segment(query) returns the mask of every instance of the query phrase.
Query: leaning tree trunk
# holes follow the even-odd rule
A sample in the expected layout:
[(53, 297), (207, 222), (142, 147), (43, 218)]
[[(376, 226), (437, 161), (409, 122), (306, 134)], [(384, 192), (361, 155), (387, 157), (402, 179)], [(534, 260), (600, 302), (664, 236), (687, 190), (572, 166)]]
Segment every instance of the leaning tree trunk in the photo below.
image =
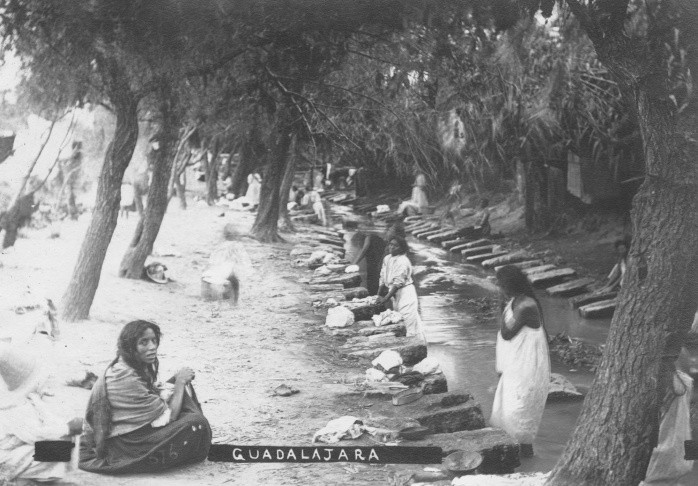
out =
[(281, 239), (278, 234), (278, 225), (280, 202), (280, 190), (283, 177), (289, 157), (289, 149), (291, 141), (291, 125), (283, 122), (284, 118), (280, 116), (276, 132), (276, 138), (266, 174), (262, 182), (258, 212), (251, 232), (258, 240), (266, 242), (280, 241)]
[(146, 259), (151, 253), (165, 214), (168, 204), (168, 185), (173, 163), (173, 147), (177, 136), (177, 122), (173, 116), (168, 95), (165, 93), (160, 111), (162, 119), (160, 147), (158, 157), (154, 165), (151, 184), (149, 188), (146, 207), (143, 214), (139, 220), (134, 236), (121, 262), (119, 272), (120, 277), (135, 279), (141, 278)]
[(97, 196), (92, 218), (81, 247), (75, 268), (62, 300), (63, 316), (66, 321), (74, 321), (87, 318), (99, 283), (104, 258), (116, 225), (120, 203), (120, 189), (124, 173), (131, 159), (136, 143), (138, 135), (137, 101), (124, 81), (117, 93), (111, 96), (116, 115), (116, 127), (114, 139), (107, 150), (98, 183)]
[(692, 321), (698, 296), (694, 278), (698, 271), (698, 253), (694, 250), (698, 240), (698, 149), (698, 116), (688, 113), (674, 115), (668, 105), (667, 76), (661, 65), (660, 54), (621, 35), (593, 40), (599, 57), (619, 81), (619, 86), (636, 108), (643, 140), (646, 164), (646, 178), (633, 202), (632, 217), (634, 232), (629, 258), (629, 263), (601, 363), (571, 439), (548, 480), (553, 485), (600, 485), (636, 486), (644, 477), (656, 438), (659, 413), (659, 397), (665, 390), (660, 384), (660, 365), (675, 361)]
[(280, 211), (280, 220), (282, 229), (290, 232), (294, 231), (294, 227), (289, 215), (288, 207), (289, 199), (289, 193), (293, 183), (296, 167), (296, 137), (293, 137), (290, 148), (288, 159), (283, 177), (279, 195), (280, 199), (279, 207)]

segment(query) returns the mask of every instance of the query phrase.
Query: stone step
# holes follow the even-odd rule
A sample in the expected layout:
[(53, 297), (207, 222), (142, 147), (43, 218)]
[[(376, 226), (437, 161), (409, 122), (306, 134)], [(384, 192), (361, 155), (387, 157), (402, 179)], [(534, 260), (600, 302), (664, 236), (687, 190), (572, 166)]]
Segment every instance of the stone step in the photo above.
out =
[(534, 285), (539, 284), (548, 284), (566, 277), (570, 277), (576, 274), (575, 270), (568, 268), (563, 268), (554, 270), (541, 272), (532, 274), (528, 276), (529, 282)]
[(595, 282), (595, 280), (590, 278), (579, 278), (565, 283), (550, 287), (546, 290), (549, 295), (571, 295), (571, 294), (583, 292), (587, 287)]
[(355, 321), (370, 320), (374, 314), (379, 314), (387, 309), (385, 303), (381, 304), (367, 304), (359, 303), (345, 302), (341, 304), (350, 310), (354, 315)]
[(580, 314), (585, 318), (597, 318), (610, 316), (614, 313), (617, 302), (616, 299), (610, 299), (578, 307)]
[(423, 231), (413, 232), (414, 236), (421, 239), (433, 234), (436, 234), (443, 231), (443, 230), (440, 226), (436, 225), (436, 227), (431, 229), (427, 229)]
[(370, 342), (360, 343), (349, 346), (345, 345), (340, 347), (340, 354), (343, 356), (350, 356), (372, 360), (379, 356), (384, 350), (393, 350), (399, 353), (403, 360), (403, 364), (407, 366), (412, 366), (423, 360), (427, 355), (427, 348), (423, 341), (417, 337), (394, 337), (390, 340), (387, 340), (380, 344)]
[(351, 273), (353, 274), (336, 275), (332, 275), (325, 277), (319, 277), (311, 279), (310, 284), (313, 285), (342, 284), (344, 288), (349, 288), (358, 287), (361, 283), (362, 279), (360, 273)]
[(585, 294), (570, 298), (569, 302), (572, 308), (577, 308), (581, 306), (604, 300), (608, 300), (613, 299), (617, 296), (617, 292), (613, 291), (611, 292), (603, 292), (599, 293), (595, 292)]
[(531, 259), (533, 257), (527, 252), (522, 250), (520, 251), (516, 251), (503, 256), (501, 256), (488, 260), (482, 262), (483, 267), (487, 268), (514, 263)]
[(493, 243), (488, 239), (484, 238), (482, 239), (478, 239), (474, 241), (471, 241), (464, 245), (464, 248), (472, 248), (482, 246), (490, 245)]
[[(401, 428), (409, 423), (417, 422), (421, 425), (428, 428), (435, 434), (444, 433), (449, 433), (467, 430), (477, 430), (485, 427), (485, 420), (479, 404), (475, 402), (468, 393), (454, 394), (425, 395), (418, 400), (408, 404), (397, 406), (392, 405), (392, 410), (386, 410), (386, 406), (376, 411), (373, 421), (390, 423), (394, 426)], [(384, 421), (380, 415), (385, 412), (390, 412), (391, 417), (386, 416)]]
[[(512, 263), (508, 264), (516, 267), (522, 270), (522, 271), (526, 269), (533, 268), (543, 265), (543, 261), (539, 260), (528, 260), (522, 262)], [(494, 271), (499, 271), (502, 267), (507, 265), (502, 265), (494, 267)]]
[(452, 433), (431, 435), (419, 441), (404, 441), (401, 446), (428, 447), (442, 447), (444, 458), (455, 451), (472, 451), (480, 453), (483, 457), (483, 461), (477, 472), (484, 474), (504, 474), (513, 472), (520, 465), (519, 454), (519, 445), (516, 440), (502, 430), (497, 428), (488, 427), (476, 430), (460, 431)]
[(441, 244), (442, 248), (451, 250), (450, 249), (453, 247), (462, 245), (469, 242), (470, 241), (472, 241), (472, 239), (467, 237), (459, 237), (461, 238), (457, 238), (450, 240), (443, 241)]
[(522, 272), (526, 275), (532, 275), (532, 274), (545, 272), (553, 270), (557, 268), (556, 265), (552, 264), (545, 264), (543, 265), (535, 266), (530, 268), (522, 269)]
[(487, 261), (498, 257), (507, 255), (509, 253), (506, 251), (496, 251), (498, 252), (488, 253), (467, 257), (466, 260), (469, 263), (474, 263), (472, 264), (480, 263), (480, 265), (483, 261)]
[(375, 326), (358, 330), (358, 335), (365, 336), (369, 336), (379, 334), (391, 333), (399, 337), (404, 337), (406, 333), (406, 328), (404, 323), (400, 322), (399, 323), (382, 326)]
[(477, 255), (494, 252), (499, 247), (496, 245), (489, 244), (491, 245), (487, 245), (467, 248), (464, 248), (459, 252), (465, 257)]
[[(391, 401), (394, 396), (407, 388), (389, 388), (389, 382), (381, 382), (379, 383), (368, 383), (358, 387), (352, 384), (324, 384), (323, 388), (333, 392), (336, 396), (359, 396), (371, 399), (378, 399), (387, 401)], [(421, 386), (424, 395), (433, 395), (447, 393), (448, 389), (446, 376), (442, 373), (438, 373), (427, 376), (415, 386)]]

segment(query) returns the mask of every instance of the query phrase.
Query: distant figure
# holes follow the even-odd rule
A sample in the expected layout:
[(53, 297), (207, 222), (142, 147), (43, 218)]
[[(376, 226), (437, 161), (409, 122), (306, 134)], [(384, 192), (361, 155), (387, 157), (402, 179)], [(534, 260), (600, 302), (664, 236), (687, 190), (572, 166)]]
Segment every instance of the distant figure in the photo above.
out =
[(402, 202), (397, 209), (397, 213), (402, 216), (409, 216), (424, 213), (428, 206), (428, 199), (425, 191), (426, 183), (426, 177), (422, 172), (418, 172), (413, 185), (412, 195), (410, 200)]
[(303, 189), (299, 189), (296, 194), (295, 199), (295, 200), (297, 207), (301, 207), (303, 206), (303, 202), (306, 195), (304, 190)]
[(500, 376), (495, 395), (490, 422), (492, 426), (502, 428), (519, 443), (522, 456), (529, 457), (533, 455), (533, 442), (539, 428), (547, 398), (550, 381), (550, 362), (547, 338), (544, 326), (542, 310), (526, 277), (520, 269), (508, 264), (496, 272), (496, 277), (500, 288), (507, 302), (503, 312), (502, 324), (497, 336), (496, 351), (496, 369)]
[(298, 193), (298, 189), (297, 186), (293, 185), (289, 192), (287, 207), (288, 210), (292, 209), (297, 206), (296, 198)]
[(380, 273), (384, 257), (387, 255), (387, 243), (392, 237), (397, 236), (405, 238), (405, 232), (404, 227), (399, 222), (388, 229), (384, 237), (374, 233), (369, 233), (357, 232), (354, 237), (359, 241), (363, 240), (361, 249), (354, 259), (352, 263), (357, 265), (366, 257), (366, 274), (367, 280), (366, 284), (369, 295), (377, 295), (379, 288)]
[(181, 465), (204, 461), (210, 448), (212, 433), (208, 422), (202, 412), (192, 385), (195, 373), (188, 367), (181, 368), (167, 383), (157, 382), (159, 362), (157, 355), (161, 336), (160, 327), (151, 322), (138, 320), (126, 324), (119, 335), (117, 356), (107, 367), (93, 387), (87, 408), (86, 420), (89, 425), (81, 443), (80, 468), (90, 472), (109, 474), (157, 472)]
[(483, 198), (480, 205), (480, 211), (476, 215), (476, 222), (475, 229), (480, 231), (481, 236), (485, 237), (490, 236), (491, 232), (491, 228), (489, 220), (490, 218), (490, 213), (488, 209), (489, 203), (489, 199)]
[(461, 183), (455, 182), (449, 187), (449, 192), (446, 198), (446, 210), (441, 217), (442, 221), (449, 218), (451, 222), (454, 226), (456, 223), (456, 218), (459, 214), (460, 206), (462, 202), (461, 193)]
[(254, 172), (249, 175), (248, 176), (247, 180), (248, 184), (248, 188), (245, 196), (251, 207), (253, 211), (259, 206), (260, 200), (261, 184), (262, 180), (260, 175), (258, 172)]
[(45, 357), (26, 349), (22, 349), (5, 342), (0, 342), (0, 479), (19, 484), (29, 484), (21, 481), (37, 481), (30, 484), (63, 480), (68, 470), (69, 462), (39, 462), (34, 460), (35, 442), (50, 440), (65, 440), (82, 433), (82, 418), (78, 417), (67, 422), (59, 418), (62, 411), (56, 408), (56, 403), (45, 402), (47, 380), (49, 375), (48, 368), (44, 363)]
[(323, 226), (328, 226), (329, 221), (328, 220), (324, 206), (320, 195), (317, 191), (312, 189), (311, 187), (306, 187), (307, 191), (306, 195), (308, 198), (307, 204), (311, 206), (314, 212), (317, 216)]
[(121, 186), (120, 214), (120, 217), (125, 217), (127, 220), (130, 212), (135, 210), (135, 198), (134, 189), (132, 185), (128, 183), (123, 183)]
[(644, 481), (639, 486), (676, 484), (681, 478), (693, 469), (693, 461), (684, 460), (684, 442), (692, 439), (691, 429), (690, 406), (693, 389), (693, 379), (684, 372), (676, 370), (675, 359), (670, 363), (663, 361), (661, 365), (660, 378), (661, 387), (664, 391), (659, 413), (660, 419), (657, 443), (652, 453)]
[(614, 241), (614, 246), (617, 257), (617, 263), (615, 264), (607, 278), (607, 281), (603, 288), (598, 290), (599, 293), (615, 291), (619, 290), (622, 285), (623, 279), (627, 269), (627, 260), (630, 243), (630, 238), (625, 238)]
[(379, 295), (387, 291), (386, 296), (379, 298), (378, 302), (383, 303), (393, 298), (393, 308), (402, 315), (407, 332), (406, 337), (416, 336), (426, 342), (422, 321), (419, 314), (419, 303), (412, 275), (413, 269), (410, 261), (407, 256), (408, 246), (405, 238), (398, 236), (392, 236), (388, 243), (389, 255), (385, 256), (380, 273), (379, 288)]
[(331, 188), (335, 190), (339, 190), (347, 188), (347, 180), (350, 176), (350, 168), (339, 168), (331, 173), (329, 176), (329, 179), (331, 183)]

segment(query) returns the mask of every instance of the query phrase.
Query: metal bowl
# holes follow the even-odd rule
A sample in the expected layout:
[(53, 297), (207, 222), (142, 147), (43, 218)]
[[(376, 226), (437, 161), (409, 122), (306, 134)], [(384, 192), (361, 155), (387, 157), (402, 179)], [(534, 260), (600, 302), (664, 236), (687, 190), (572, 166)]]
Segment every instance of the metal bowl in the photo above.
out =
[(451, 472), (456, 475), (463, 475), (471, 473), (480, 466), (483, 460), (482, 455), (477, 452), (471, 451), (457, 451), (447, 456), (444, 462), (445, 467)]

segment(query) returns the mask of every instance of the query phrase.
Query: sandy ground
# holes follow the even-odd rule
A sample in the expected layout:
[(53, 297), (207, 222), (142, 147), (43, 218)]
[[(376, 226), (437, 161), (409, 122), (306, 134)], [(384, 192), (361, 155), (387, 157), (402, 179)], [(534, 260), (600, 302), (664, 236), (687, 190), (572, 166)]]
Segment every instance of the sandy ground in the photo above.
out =
[[(297, 280), (308, 273), (293, 267), (289, 255), (295, 236), (290, 236), (287, 244), (265, 245), (245, 236), (239, 237), (251, 259), (254, 271), (243, 281), (239, 306), (224, 302), (204, 302), (200, 297), (200, 275), (206, 267), (209, 254), (224, 241), (223, 226), (229, 222), (243, 236), (253, 223), (253, 214), (195, 205), (182, 212), (173, 201), (156, 243), (156, 252), (178, 254), (155, 258), (167, 265), (171, 283), (164, 285), (117, 278), (118, 265), (138, 219), (120, 220), (107, 255), (90, 320), (60, 326), (63, 358), (100, 373), (115, 355), (116, 338), (124, 323), (137, 318), (153, 320), (161, 326), (164, 336), (159, 350), (161, 377), (165, 379), (185, 364), (196, 370), (195, 385), (205, 413), (213, 428), (214, 443), (311, 446), (312, 434), (333, 418), (354, 413), (357, 405), (348, 401), (338, 402), (322, 385), (338, 381), (345, 373), (362, 371), (342, 363), (332, 350), (331, 340), (322, 332), (324, 313), (315, 314), (310, 305), (310, 295)], [(14, 249), (0, 257), (0, 332), (20, 341), (28, 337), (36, 321), (42, 318), (39, 310), (19, 315), (12, 310), (19, 304), (35, 302), (45, 295), (58, 301), (69, 279), (89, 217), (85, 214), (78, 222), (64, 222), (58, 238), (50, 238), (51, 230), (26, 230)], [(240, 465), (208, 462), (155, 475), (104, 476), (75, 471), (67, 479), (74, 484), (270, 484), (386, 484), (390, 466), (363, 466), (348, 464), (272, 464)], [(54, 398), (66, 417), (83, 415), (89, 391), (73, 387), (57, 387)], [(274, 396), (272, 390), (283, 382), (301, 390), (290, 398)]]

